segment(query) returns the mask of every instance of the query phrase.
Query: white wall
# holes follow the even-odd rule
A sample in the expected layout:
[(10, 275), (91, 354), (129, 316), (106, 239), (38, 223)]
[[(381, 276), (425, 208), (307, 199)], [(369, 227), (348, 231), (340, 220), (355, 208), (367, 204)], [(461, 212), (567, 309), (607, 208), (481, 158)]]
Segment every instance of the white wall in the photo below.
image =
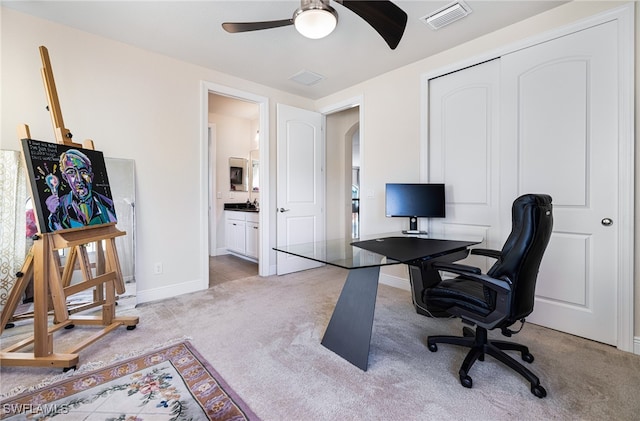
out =
[[(201, 121), (201, 82), (206, 81), (270, 98), (270, 137), (275, 139), (275, 103), (280, 102), (309, 109), (314, 105), (309, 100), (227, 75), (196, 66), (1, 7), (1, 108), (0, 149), (20, 150), (15, 128), (22, 123), (28, 124), (34, 139), (55, 141), (40, 71), (42, 67), (38, 47), (43, 44), (49, 51), (65, 125), (75, 136), (77, 142), (89, 137), (107, 157), (135, 159), (137, 179), (137, 289), (139, 302), (164, 298), (208, 287), (208, 265), (206, 261), (206, 232), (201, 216), (208, 203), (200, 203), (202, 172), (200, 151), (201, 131), (207, 121)], [(163, 262), (163, 274), (153, 275), (154, 262)], [(275, 143), (271, 155), (275, 159)]]

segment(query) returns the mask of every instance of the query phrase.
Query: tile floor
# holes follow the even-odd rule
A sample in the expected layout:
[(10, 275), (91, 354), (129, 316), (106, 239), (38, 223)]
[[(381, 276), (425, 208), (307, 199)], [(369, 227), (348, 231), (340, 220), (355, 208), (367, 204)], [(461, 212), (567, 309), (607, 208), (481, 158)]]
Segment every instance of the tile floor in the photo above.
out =
[(209, 278), (209, 287), (220, 284), (224, 282), (235, 280), (258, 275), (258, 264), (238, 257), (230, 254), (225, 255), (215, 256), (210, 257), (209, 262), (210, 277)]

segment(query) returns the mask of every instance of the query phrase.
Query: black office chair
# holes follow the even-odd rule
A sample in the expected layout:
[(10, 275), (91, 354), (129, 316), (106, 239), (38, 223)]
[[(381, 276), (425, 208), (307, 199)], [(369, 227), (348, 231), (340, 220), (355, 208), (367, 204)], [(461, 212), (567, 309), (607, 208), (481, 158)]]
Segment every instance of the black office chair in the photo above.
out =
[(523, 376), (531, 383), (531, 392), (541, 399), (547, 394), (536, 375), (504, 351), (519, 351), (524, 362), (531, 363), (535, 359), (527, 347), (513, 342), (489, 340), (487, 330), (501, 329), (503, 335), (509, 337), (516, 332), (509, 328), (519, 320), (524, 325), (524, 318), (533, 311), (535, 286), (541, 260), (550, 238), (553, 224), (551, 196), (538, 194), (528, 194), (515, 199), (512, 208), (512, 230), (501, 251), (482, 249), (472, 249), (471, 253), (498, 259), (485, 275), (478, 268), (452, 263), (434, 263), (434, 268), (459, 275), (455, 278), (446, 280), (423, 290), (423, 300), (428, 305), (442, 308), (450, 314), (461, 318), (463, 322), (476, 326), (475, 332), (469, 327), (463, 327), (463, 337), (445, 336), (431, 336), (427, 338), (428, 350), (437, 352), (437, 342), (471, 347), (459, 371), (461, 385), (472, 388), (472, 378), (467, 374), (476, 360), (484, 361), (485, 354), (491, 355)]

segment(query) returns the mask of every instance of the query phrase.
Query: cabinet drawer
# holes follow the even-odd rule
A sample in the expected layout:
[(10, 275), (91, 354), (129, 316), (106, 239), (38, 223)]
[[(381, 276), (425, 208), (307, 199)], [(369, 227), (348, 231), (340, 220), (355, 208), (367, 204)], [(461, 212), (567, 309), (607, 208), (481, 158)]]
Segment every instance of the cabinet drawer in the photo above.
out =
[(227, 211), (229, 210), (225, 211), (225, 218), (228, 220), (232, 220), (245, 221), (246, 219), (246, 212), (236, 211)]

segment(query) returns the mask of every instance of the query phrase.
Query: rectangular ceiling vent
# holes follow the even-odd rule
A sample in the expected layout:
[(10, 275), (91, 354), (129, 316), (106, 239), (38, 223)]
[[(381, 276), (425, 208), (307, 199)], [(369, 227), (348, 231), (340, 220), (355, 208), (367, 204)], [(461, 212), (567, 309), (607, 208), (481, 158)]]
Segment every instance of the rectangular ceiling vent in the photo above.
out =
[(419, 19), (424, 23), (433, 29), (436, 30), (465, 17), (472, 12), (471, 8), (461, 0), (454, 2), (439, 9)]
[(324, 79), (324, 76), (307, 70), (303, 70), (288, 78), (291, 80), (304, 85), (309, 86), (313, 85), (319, 82)]

